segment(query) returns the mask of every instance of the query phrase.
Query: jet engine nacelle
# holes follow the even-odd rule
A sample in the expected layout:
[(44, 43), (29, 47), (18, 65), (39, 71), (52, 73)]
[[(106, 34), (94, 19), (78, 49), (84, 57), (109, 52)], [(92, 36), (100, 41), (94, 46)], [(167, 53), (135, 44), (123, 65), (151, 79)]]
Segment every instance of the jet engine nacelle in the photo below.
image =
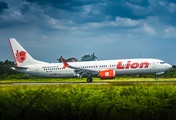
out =
[(114, 79), (115, 77), (115, 70), (103, 70), (99, 72), (99, 77), (102, 79)]

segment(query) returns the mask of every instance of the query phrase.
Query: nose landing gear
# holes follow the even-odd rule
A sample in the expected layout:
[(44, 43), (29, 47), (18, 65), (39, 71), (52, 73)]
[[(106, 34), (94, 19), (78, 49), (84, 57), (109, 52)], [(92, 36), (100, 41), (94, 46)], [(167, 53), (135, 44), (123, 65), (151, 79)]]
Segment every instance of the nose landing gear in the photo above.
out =
[(155, 76), (155, 80), (158, 80), (158, 76)]

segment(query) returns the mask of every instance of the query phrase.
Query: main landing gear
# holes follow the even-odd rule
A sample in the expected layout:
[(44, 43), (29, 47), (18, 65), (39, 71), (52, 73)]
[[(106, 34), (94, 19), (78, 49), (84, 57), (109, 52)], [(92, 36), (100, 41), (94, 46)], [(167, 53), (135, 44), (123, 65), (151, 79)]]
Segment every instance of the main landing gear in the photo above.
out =
[(89, 74), (87, 80), (87, 82), (92, 82), (93, 81), (92, 76), (92, 74)]
[(87, 82), (92, 82), (93, 80), (90, 74), (88, 78), (87, 77)]

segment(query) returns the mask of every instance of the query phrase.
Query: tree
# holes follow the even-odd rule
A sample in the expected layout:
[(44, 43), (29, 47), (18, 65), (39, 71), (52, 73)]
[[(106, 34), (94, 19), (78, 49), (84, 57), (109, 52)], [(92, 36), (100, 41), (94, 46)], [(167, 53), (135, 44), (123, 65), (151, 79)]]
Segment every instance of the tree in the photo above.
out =
[(97, 60), (97, 58), (99, 57), (95, 56), (94, 52), (92, 55), (91, 53), (91, 61), (93, 61)]
[[(79, 61), (75, 58), (74, 57), (66, 59), (67, 62), (72, 62)], [(56, 60), (60, 61), (58, 62), (62, 62), (61, 58), (60, 58)]]
[[(87, 55), (82, 56), (80, 61), (94, 61), (99, 57), (95, 56), (94, 52), (93, 54)], [(73, 57), (66, 59), (67, 62), (72, 62), (77, 61), (79, 60)], [(57, 59), (58, 60), (58, 62), (62, 62), (61, 58)]]
[(14, 71), (10, 69), (11, 66), (15, 66), (15, 63), (11, 61), (7, 60), (3, 61), (5, 62), (0, 61), (0, 78), (6, 78), (6, 76), (17, 73), (17, 72)]
[(94, 61), (99, 57), (96, 57), (94, 53), (90, 55), (86, 55), (82, 56), (81, 61)]

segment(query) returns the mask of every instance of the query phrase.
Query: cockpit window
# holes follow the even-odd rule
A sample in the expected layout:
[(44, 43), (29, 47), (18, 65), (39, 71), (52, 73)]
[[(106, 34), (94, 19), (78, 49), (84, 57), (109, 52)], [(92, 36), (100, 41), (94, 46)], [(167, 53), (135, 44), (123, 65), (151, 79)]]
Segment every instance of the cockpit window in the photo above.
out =
[(160, 62), (160, 64), (165, 64), (165, 62)]

